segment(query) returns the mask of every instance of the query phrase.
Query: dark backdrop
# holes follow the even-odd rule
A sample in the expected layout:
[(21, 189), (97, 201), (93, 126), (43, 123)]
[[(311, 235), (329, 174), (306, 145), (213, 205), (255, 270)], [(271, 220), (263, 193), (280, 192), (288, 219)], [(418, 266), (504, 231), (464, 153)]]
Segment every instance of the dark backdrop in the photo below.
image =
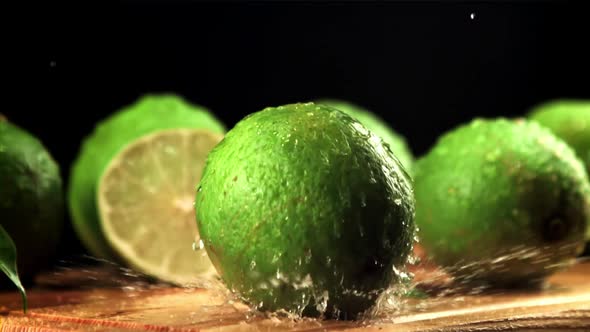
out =
[[(18, 40), (18, 44), (31, 51), (25, 56), (34, 60), (33, 70), (28, 67), (14, 84), (25, 95), (18, 95), (20, 106), (2, 110), (9, 118), (41, 138), (62, 166), (65, 179), (82, 138), (90, 132), (98, 120), (148, 92), (174, 92), (211, 109), (230, 127), (245, 115), (263, 107), (324, 97), (337, 97), (358, 103), (376, 112), (407, 138), (415, 154), (423, 154), (441, 133), (476, 116), (519, 116), (539, 102), (559, 97), (590, 98), (590, 54), (586, 47), (590, 40), (589, 9), (581, 2), (450, 3), (352, 2), (217, 3), (192, 1), (150, 1), (105, 2), (96, 1), (77, 4), (49, 4), (29, 20), (32, 40)], [(67, 245), (78, 245), (69, 229)]]

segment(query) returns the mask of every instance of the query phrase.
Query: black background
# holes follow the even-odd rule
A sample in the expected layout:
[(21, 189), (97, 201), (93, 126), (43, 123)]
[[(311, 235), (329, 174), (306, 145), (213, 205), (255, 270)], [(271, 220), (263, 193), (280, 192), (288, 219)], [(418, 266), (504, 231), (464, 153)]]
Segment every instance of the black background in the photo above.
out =
[[(90, 132), (98, 121), (117, 109), (133, 102), (144, 93), (174, 92), (211, 109), (230, 128), (245, 115), (264, 107), (324, 97), (337, 97), (363, 105), (377, 113), (407, 138), (416, 156), (426, 152), (440, 134), (474, 117), (520, 116), (538, 103), (555, 98), (590, 98), (590, 53), (587, 48), (590, 38), (589, 7), (582, 2), (503, 2), (499, 3), (399, 2), (279, 2), (240, 2), (156, 1), (98, 2), (79, 4), (50, 4), (15, 26), (27, 29), (23, 36), (14, 34), (15, 48), (27, 51), (17, 63), (22, 67), (17, 80), (9, 82), (18, 93), (10, 96), (19, 106), (0, 110), (10, 119), (42, 139), (60, 164), (66, 181), (70, 165), (78, 150), (81, 139)], [(70, 229), (62, 252), (82, 252)]]

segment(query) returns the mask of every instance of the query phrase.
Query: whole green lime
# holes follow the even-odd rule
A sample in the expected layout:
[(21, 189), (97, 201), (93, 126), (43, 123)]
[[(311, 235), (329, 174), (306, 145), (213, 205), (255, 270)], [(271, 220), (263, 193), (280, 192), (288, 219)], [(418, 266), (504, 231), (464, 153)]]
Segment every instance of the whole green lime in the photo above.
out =
[(32, 276), (46, 265), (55, 252), (63, 226), (63, 200), (62, 183), (58, 166), (49, 153), (39, 140), (24, 130), (0, 118), (0, 224), (12, 238), (16, 246), (18, 255), (17, 265), (20, 276), (26, 279)]
[(538, 283), (546, 276), (569, 264), (583, 248), (586, 224), (590, 217), (590, 185), (582, 163), (575, 155), (572, 149), (546, 129), (532, 122), (501, 119), (489, 120), (477, 119), (442, 136), (430, 152), (418, 161), (415, 166), (416, 222), (420, 230), (419, 235), (423, 245), (435, 261), (464, 281), (480, 281), (503, 286), (526, 283)]
[(550, 129), (554, 134), (562, 139), (572, 147), (578, 155), (585, 163), (587, 170), (590, 170), (590, 100), (557, 100), (537, 106), (530, 115), (531, 119)]
[(412, 166), (414, 159), (413, 155), (404, 137), (397, 133), (382, 119), (375, 114), (357, 105), (345, 101), (333, 99), (323, 99), (316, 102), (335, 108), (346, 113), (360, 122), (368, 129), (380, 137), (387, 143), (394, 154), (400, 161), (407, 171), (411, 173)]
[[(530, 117), (533, 120), (550, 129), (554, 134), (562, 139), (573, 148), (578, 156), (585, 164), (587, 172), (590, 174), (590, 100), (555, 100), (538, 106), (531, 112)], [(586, 238), (590, 241), (590, 223), (586, 233)]]
[(351, 117), (331, 107), (307, 103), (267, 108), (241, 120), (209, 154), (196, 198), (198, 227), (205, 247), (214, 265), (227, 285), (252, 304), (263, 310), (286, 310), (294, 313), (315, 314), (322, 312), (352, 319), (371, 306), (381, 291), (397, 280), (411, 250), (414, 233), (413, 213), (414, 207), (413, 194), (409, 176), (384, 142)]
[(159, 130), (179, 128), (196, 128), (207, 129), (221, 134), (225, 130), (223, 124), (204, 108), (190, 104), (180, 97), (165, 94), (163, 95), (149, 95), (140, 99), (135, 103), (117, 112), (98, 124), (93, 133), (85, 139), (77, 158), (72, 167), (68, 191), (68, 200), (74, 228), (85, 246), (93, 254), (101, 258), (113, 259), (117, 257), (108, 244), (100, 227), (96, 203), (96, 198), (98, 181), (109, 162), (119, 151), (129, 143), (142, 136)]

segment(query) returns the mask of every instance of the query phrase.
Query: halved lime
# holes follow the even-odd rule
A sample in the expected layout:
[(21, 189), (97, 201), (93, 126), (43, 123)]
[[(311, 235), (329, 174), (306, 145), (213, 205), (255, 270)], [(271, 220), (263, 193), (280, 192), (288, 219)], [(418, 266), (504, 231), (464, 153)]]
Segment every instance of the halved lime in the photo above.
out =
[(208, 153), (222, 139), (222, 135), (205, 130), (191, 129), (172, 129), (155, 132), (142, 137), (132, 142), (119, 152), (111, 161), (100, 179), (97, 200), (102, 229), (113, 249), (131, 266), (142, 272), (165, 281), (183, 285), (196, 283), (216, 273), (201, 243), (195, 220), (194, 197)]
[(181, 128), (196, 129), (205, 129), (220, 133), (225, 133), (225, 127), (210, 111), (203, 107), (192, 103), (179, 96), (167, 93), (165, 94), (150, 94), (140, 97), (137, 101), (118, 110), (99, 122), (90, 135), (85, 138), (81, 145), (78, 155), (71, 168), (69, 183), (67, 192), (69, 209), (73, 227), (82, 243), (91, 254), (100, 258), (117, 261), (121, 259), (112, 250), (101, 229), (96, 203), (97, 188), (100, 177), (113, 157), (131, 142), (141, 137), (161, 130)]

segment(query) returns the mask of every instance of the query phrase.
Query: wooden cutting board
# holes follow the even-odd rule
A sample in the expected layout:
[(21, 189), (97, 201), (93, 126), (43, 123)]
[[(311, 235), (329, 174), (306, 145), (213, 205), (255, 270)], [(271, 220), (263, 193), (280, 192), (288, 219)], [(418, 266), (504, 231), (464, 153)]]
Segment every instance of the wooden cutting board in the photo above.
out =
[[(50, 274), (42, 283), (46, 287), (29, 290), (30, 309), (26, 315), (20, 311), (20, 297), (14, 292), (3, 291), (0, 295), (0, 331), (50, 332), (55, 331), (280, 331), (288, 330), (303, 331), (500, 331), (512, 330), (542, 331), (590, 331), (590, 262), (576, 264), (573, 268), (550, 277), (547, 289), (473, 293), (473, 291), (450, 290), (443, 285), (437, 290), (426, 287), (431, 296), (425, 299), (414, 299), (406, 300), (380, 312), (377, 318), (363, 322), (305, 319), (295, 320), (256, 313), (238, 301), (233, 301), (221, 290), (177, 288), (163, 285), (157, 285), (131, 278), (123, 279), (108, 269), (101, 268), (66, 270)], [(417, 271), (417, 281), (424, 280), (432, 276), (433, 271)]]

